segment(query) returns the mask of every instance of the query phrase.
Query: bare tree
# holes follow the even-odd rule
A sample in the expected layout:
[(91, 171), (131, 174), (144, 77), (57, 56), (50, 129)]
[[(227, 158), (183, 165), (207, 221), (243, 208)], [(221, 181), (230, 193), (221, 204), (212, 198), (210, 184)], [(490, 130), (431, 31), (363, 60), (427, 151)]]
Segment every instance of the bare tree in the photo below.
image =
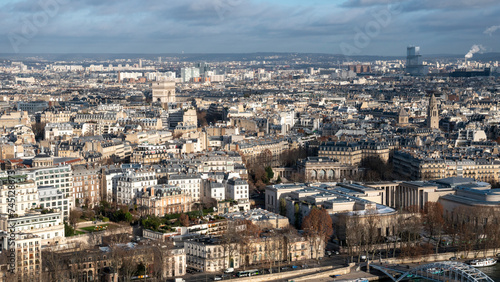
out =
[(244, 267), (249, 266), (250, 262), (250, 258), (249, 257), (252, 252), (253, 243), (260, 239), (259, 238), (262, 231), (259, 226), (255, 225), (250, 221), (246, 220), (243, 222), (245, 225), (245, 229), (240, 234), (241, 238), (238, 242), (239, 246), (240, 260), (241, 260), (240, 265)]
[[(306, 233), (309, 239), (311, 244), (315, 247), (316, 253), (316, 258), (319, 259), (318, 255), (321, 251), (320, 248), (325, 246), (328, 241), (331, 237), (333, 233), (333, 225), (331, 217), (325, 209), (321, 209), (313, 208), (309, 214), (304, 219), (302, 224), (302, 228)], [(313, 254), (311, 253), (311, 259)]]
[(224, 256), (224, 260), (225, 267), (233, 267), (235, 258), (238, 251), (239, 244), (238, 243), (241, 238), (240, 234), (237, 230), (237, 222), (228, 221), (227, 228), (224, 233), (221, 237), (221, 243), (223, 247)]
[(161, 242), (157, 244), (153, 247), (153, 251), (154, 261), (152, 267), (153, 277), (158, 281), (162, 281), (170, 276), (172, 268), (173, 269), (174, 260), (171, 252), (174, 245), (169, 241), (164, 241), (166, 242)]
[[(374, 246), (380, 241), (379, 230), (379, 224), (380, 220), (378, 214), (373, 210), (368, 210), (364, 219), (365, 219), (364, 229), (365, 233), (364, 238), (365, 236), (366, 244), (366, 253), (372, 253), (374, 257)], [(373, 257), (372, 257), (373, 260), (375, 258)]]
[(284, 243), (283, 250), (283, 256), (287, 258), (287, 262), (291, 262), (293, 260), (292, 257), (292, 252), (294, 244), (298, 238), (299, 236), (298, 232), (297, 231), (294, 227), (290, 226), (286, 227), (288, 228), (283, 229), (281, 235), (283, 238), (283, 245)]
[(76, 228), (76, 225), (79, 221), (82, 215), (82, 212), (80, 210), (74, 209), (70, 211), (69, 220), (69, 222), (73, 228)]
[(348, 248), (349, 254), (351, 257), (351, 261), (353, 261), (354, 255), (356, 252), (358, 255), (358, 262), (360, 261), (361, 247), (363, 239), (363, 235), (364, 231), (359, 217), (355, 215), (344, 215), (342, 220), (345, 221), (345, 232), (344, 230), (345, 236), (346, 244)]
[(464, 207), (458, 207), (453, 210), (456, 216), (456, 223), (455, 223), (457, 231), (457, 237), (459, 245), (459, 250), (463, 252), (465, 257), (467, 257), (469, 253), (473, 250), (474, 244), (474, 237), (475, 233), (474, 226), (474, 222), (475, 220), (473, 211), (471, 209)]
[(438, 253), (439, 243), (441, 242), (442, 234), (444, 230), (445, 225), (445, 221), (443, 215), (443, 209), (442, 205), (438, 202), (427, 202), (424, 207), (422, 214), (422, 218), (424, 222), (424, 230), (428, 232), (429, 238), (428, 242), (430, 243), (431, 239), (435, 239), (435, 250), (436, 254)]
[(190, 220), (188, 215), (186, 214), (181, 214), (179, 219), (182, 225), (186, 227), (190, 225)]
[(47, 249), (42, 252), (42, 259), (43, 267), (46, 271), (45, 276), (51, 281), (63, 281), (67, 278), (68, 274), (67, 267), (67, 263), (65, 263), (63, 259), (57, 252)]
[(119, 251), (119, 255), (121, 256), (121, 265), (120, 270), (119, 272), (121, 277), (123, 277), (123, 281), (127, 282), (132, 280), (132, 278), (137, 271), (138, 267), (138, 261), (137, 256), (141, 255), (139, 254), (134, 250), (133, 250), (123, 249), (123, 248)]

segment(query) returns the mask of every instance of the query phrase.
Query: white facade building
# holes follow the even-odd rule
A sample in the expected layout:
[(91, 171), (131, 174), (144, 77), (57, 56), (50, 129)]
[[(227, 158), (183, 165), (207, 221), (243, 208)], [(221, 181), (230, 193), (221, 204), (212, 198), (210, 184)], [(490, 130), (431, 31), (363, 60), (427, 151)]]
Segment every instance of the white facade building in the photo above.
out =
[(201, 197), (201, 176), (196, 174), (181, 174), (177, 175), (170, 175), (168, 180), (168, 184), (179, 187), (187, 194), (191, 195), (193, 201), (198, 202)]
[[(9, 214), (12, 209), (19, 216), (23, 215), (28, 211), (33, 208), (38, 208), (39, 204), (39, 200), (38, 196), (37, 187), (33, 180), (27, 180), (25, 176), (20, 175), (16, 175), (9, 178), (5, 177), (0, 180), (0, 214)], [(14, 181), (17, 183), (10, 184), (8, 183), (9, 179)], [(14, 189), (9, 189), (9, 185), (13, 185)], [(14, 197), (15, 201), (10, 200)]]
[(16, 174), (27, 175), (29, 180), (34, 180), (37, 187), (44, 186), (52, 186), (56, 188), (60, 188), (61, 192), (63, 193), (64, 197), (68, 199), (70, 205), (70, 209), (74, 207), (73, 188), (73, 174), (72, 169), (70, 165), (65, 165), (61, 166), (58, 166), (28, 169), (24, 170), (20, 170), (16, 171)]
[(0, 215), (0, 230), (10, 230), (14, 229), (16, 233), (20, 232), (25, 233), (29, 233), (40, 237), (42, 241), (42, 244), (48, 244), (51, 242), (59, 241), (64, 239), (64, 230), (63, 217), (61, 211), (43, 214), (35, 212), (28, 213), (23, 216), (11, 218), (6, 214)]
[(47, 123), (45, 127), (45, 140), (53, 140), (57, 138), (58, 137), (68, 136), (72, 136), (73, 134), (73, 126), (69, 123)]
[(54, 209), (62, 210), (63, 218), (66, 219), (69, 217), (70, 208), (69, 199), (65, 198), (63, 193), (60, 188), (56, 188), (52, 186), (39, 186), (38, 189), (38, 194), (39, 204), (40, 208), (49, 210)]
[(249, 195), (249, 186), (246, 180), (235, 178), (233, 178), (226, 181), (226, 199), (236, 200), (247, 199), (248, 201)]
[(117, 183), (116, 200), (118, 204), (123, 204), (127, 205), (133, 203), (137, 194), (137, 192), (143, 189), (143, 187), (148, 187), (152, 186), (157, 185), (157, 180), (155, 171), (138, 170), (136, 171), (128, 171), (122, 176), (118, 179)]

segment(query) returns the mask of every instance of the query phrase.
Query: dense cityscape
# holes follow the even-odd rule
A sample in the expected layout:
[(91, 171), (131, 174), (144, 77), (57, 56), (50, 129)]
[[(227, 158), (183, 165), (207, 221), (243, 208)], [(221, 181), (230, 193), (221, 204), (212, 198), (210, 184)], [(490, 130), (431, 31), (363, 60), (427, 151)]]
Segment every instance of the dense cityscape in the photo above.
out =
[(471, 58), (422, 58), (419, 47), (409, 46), (406, 58), (371, 58), (347, 61), (327, 55), (301, 54), (249, 54), (226, 61), (218, 58), (202, 61), (187, 55), (110, 59), (54, 59), (41, 56), (0, 60), (0, 131), (0, 217), (1, 281), (169, 281), (197, 281), (231, 279), (262, 274), (262, 281), (330, 281), (337, 275), (354, 278), (383, 276), (382, 272), (368, 269), (367, 263), (398, 264), (495, 256), (500, 246), (499, 211), (500, 207), (500, 133), (498, 60), (487, 61)]
[(500, 1), (402, 0), (147, 0), (5, 0), (0, 2), (0, 282), (132, 282), (272, 281), (283, 282), (491, 282), (500, 281), (500, 40)]

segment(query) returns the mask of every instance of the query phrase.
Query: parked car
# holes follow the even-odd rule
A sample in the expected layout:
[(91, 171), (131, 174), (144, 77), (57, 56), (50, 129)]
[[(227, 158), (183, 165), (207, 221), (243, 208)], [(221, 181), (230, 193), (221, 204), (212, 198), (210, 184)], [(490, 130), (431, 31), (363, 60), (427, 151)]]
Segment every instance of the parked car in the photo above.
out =
[(212, 279), (215, 281), (223, 280), (222, 279), (222, 277), (218, 276), (216, 276)]
[(453, 261), (458, 259), (456, 258), (458, 257), (452, 256), (454, 257), (450, 257), (449, 260)]
[(298, 269), (299, 267), (295, 265), (294, 265), (290, 268), (294, 269)]
[(284, 266), (280, 268), (282, 269), (280, 270), (284, 271), (289, 269), (289, 267), (288, 266)]
[(234, 268), (228, 268), (223, 272), (228, 273), (233, 273), (234, 272)]

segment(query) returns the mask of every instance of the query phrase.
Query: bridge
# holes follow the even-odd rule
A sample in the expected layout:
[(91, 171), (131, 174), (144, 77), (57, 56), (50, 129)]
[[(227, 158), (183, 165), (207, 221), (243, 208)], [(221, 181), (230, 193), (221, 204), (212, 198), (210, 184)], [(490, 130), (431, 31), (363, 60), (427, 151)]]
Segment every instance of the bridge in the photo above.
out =
[(411, 269), (405, 269), (400, 266), (392, 266), (394, 265), (386, 266), (378, 265), (370, 263), (369, 266), (382, 272), (396, 282), (402, 281), (404, 279), (417, 277), (424, 278), (431, 281), (442, 282), (450, 282), (454, 281), (467, 282), (493, 282), (495, 281), (476, 268), (460, 262), (455, 262), (445, 261), (443, 262), (436, 262), (424, 265), (420, 265)]

